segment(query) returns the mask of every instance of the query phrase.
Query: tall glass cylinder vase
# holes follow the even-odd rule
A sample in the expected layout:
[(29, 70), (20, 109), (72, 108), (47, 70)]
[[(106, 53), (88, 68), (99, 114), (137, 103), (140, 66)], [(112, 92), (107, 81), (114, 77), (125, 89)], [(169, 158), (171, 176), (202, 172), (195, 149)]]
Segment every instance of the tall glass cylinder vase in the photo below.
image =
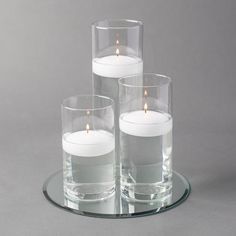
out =
[(120, 106), (120, 116), (119, 120), (120, 134), (121, 177), (121, 186), (122, 196), (131, 200), (144, 202), (155, 201), (164, 201), (171, 196), (172, 184), (172, 108), (171, 104), (172, 90), (171, 79), (165, 76), (150, 73), (125, 77), (119, 80)]
[(140, 21), (121, 19), (116, 20), (106, 20), (95, 22), (92, 26), (92, 61), (93, 79), (94, 93), (97, 94), (107, 96), (114, 100), (115, 108), (115, 125), (116, 147), (116, 164), (118, 170), (119, 168), (119, 110), (118, 79), (125, 76), (142, 73), (143, 69), (143, 62), (142, 58), (143, 54), (143, 25)]

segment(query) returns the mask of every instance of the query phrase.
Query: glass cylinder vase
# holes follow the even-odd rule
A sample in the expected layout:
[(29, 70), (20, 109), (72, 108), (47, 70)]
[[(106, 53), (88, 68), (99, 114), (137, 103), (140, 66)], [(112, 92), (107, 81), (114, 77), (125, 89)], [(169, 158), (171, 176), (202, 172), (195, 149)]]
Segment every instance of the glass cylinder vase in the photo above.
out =
[(172, 183), (172, 108), (171, 104), (172, 90), (171, 79), (166, 76), (149, 73), (145, 74), (130, 76), (119, 79), (120, 114), (119, 120), (120, 132), (121, 179), (121, 188), (122, 196), (130, 200), (145, 202), (163, 200), (171, 195)]
[(62, 106), (62, 137), (63, 159), (64, 196), (73, 201), (81, 200), (82, 201), (94, 201), (106, 199), (114, 193), (115, 189), (115, 151), (114, 120), (113, 102), (110, 98), (99, 96), (82, 95), (70, 97), (64, 100)]
[(119, 170), (119, 104), (118, 83), (118, 79), (125, 76), (142, 73), (143, 69), (143, 26), (142, 22), (134, 20), (119, 19), (117, 20), (106, 20), (95, 22), (92, 26), (92, 61), (93, 81), (94, 93), (97, 94), (107, 96), (114, 100), (115, 109), (116, 151), (116, 165)]

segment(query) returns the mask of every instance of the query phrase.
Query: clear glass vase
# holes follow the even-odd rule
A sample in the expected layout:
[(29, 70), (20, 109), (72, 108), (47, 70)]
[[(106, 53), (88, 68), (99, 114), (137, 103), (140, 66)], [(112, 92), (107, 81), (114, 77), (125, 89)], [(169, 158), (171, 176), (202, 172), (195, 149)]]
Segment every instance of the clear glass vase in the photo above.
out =
[(73, 201), (93, 201), (102, 200), (112, 196), (115, 190), (115, 149), (113, 101), (109, 98), (101, 96), (80, 95), (82, 96), (78, 96), (70, 97), (64, 100), (62, 106), (62, 139), (64, 191), (65, 197)]
[(153, 201), (162, 200), (170, 196), (172, 187), (172, 108), (171, 104), (172, 88), (171, 79), (166, 76), (149, 73), (125, 77), (119, 80), (120, 116), (119, 115), (120, 138), (121, 174), (121, 188), (122, 196), (130, 200), (139, 201)]
[(92, 60), (93, 80), (94, 94), (97, 94), (107, 96), (114, 100), (115, 110), (116, 148), (116, 161), (117, 169), (119, 169), (119, 108), (118, 79), (124, 76), (135, 74), (142, 73), (143, 69), (143, 25), (141, 21), (122, 19), (115, 20), (106, 20), (95, 22), (92, 26)]

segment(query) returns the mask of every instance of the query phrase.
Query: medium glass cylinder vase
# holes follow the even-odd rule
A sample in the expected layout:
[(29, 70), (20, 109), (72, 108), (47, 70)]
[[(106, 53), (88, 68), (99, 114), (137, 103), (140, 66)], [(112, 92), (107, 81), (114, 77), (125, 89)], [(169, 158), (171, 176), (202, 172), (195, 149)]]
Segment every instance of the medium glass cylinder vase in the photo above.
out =
[(114, 100), (115, 112), (116, 158), (116, 165), (119, 170), (119, 109), (118, 79), (125, 76), (142, 73), (143, 69), (143, 25), (140, 21), (121, 19), (116, 20), (106, 20), (95, 22), (92, 26), (92, 59), (93, 81), (94, 93), (97, 94), (107, 96)]
[(125, 77), (119, 80), (120, 110), (119, 124), (120, 128), (120, 145), (121, 167), (121, 188), (122, 196), (130, 200), (146, 202), (162, 200), (170, 196), (172, 187), (172, 108), (171, 104), (172, 90), (171, 79), (166, 76), (149, 73), (145, 74)]

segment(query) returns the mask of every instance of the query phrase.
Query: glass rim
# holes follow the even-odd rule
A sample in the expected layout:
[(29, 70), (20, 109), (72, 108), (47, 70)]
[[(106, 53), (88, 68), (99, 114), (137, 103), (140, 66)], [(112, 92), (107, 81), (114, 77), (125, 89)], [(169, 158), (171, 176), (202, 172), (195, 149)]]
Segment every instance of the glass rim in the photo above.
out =
[[(123, 19), (106, 19), (95, 21), (92, 23), (92, 27), (95, 27), (97, 29), (107, 30), (108, 29), (126, 29), (138, 27), (142, 27), (143, 26), (143, 22), (139, 20), (135, 20), (122, 18)], [(128, 24), (124, 26), (115, 26), (107, 24), (107, 26), (106, 27), (106, 23), (110, 23), (113, 22), (124, 22)], [(129, 24), (131, 25), (128, 25)]]
[[(74, 95), (63, 99), (62, 104), (61, 102), (61, 107), (64, 109), (74, 111), (95, 111), (108, 109), (108, 108), (113, 106), (114, 104), (114, 100), (109, 97), (95, 94), (94, 95), (88, 94), (83, 94), (79, 95)], [(90, 107), (86, 108), (77, 108), (70, 106), (69, 107), (66, 103), (70, 100), (74, 98), (77, 98), (75, 99), (81, 98), (79, 99), (88, 98), (97, 98), (102, 99), (110, 102), (108, 103), (110, 104), (95, 108)]]
[[(173, 83), (172, 82), (172, 78), (166, 75), (149, 72), (147, 73), (143, 72), (145, 73), (130, 75), (122, 77), (118, 80), (119, 85), (122, 86), (132, 88), (151, 88), (160, 87), (165, 85)], [(143, 75), (143, 77), (147, 76), (148, 79), (148, 76), (153, 76), (152, 80), (153, 79), (155, 79), (157, 80), (161, 78), (166, 80), (165, 81), (163, 84), (149, 85), (136, 85), (129, 83), (125, 82), (125, 80), (130, 78), (134, 78), (141, 75)]]

